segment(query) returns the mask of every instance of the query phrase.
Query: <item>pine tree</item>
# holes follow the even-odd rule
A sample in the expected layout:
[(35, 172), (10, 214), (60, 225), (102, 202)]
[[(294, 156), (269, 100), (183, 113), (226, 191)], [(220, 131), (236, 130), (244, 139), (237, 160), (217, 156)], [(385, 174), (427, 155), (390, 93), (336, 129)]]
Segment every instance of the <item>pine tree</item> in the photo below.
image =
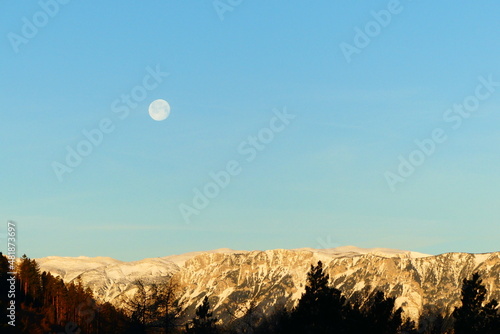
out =
[(497, 302), (498, 301), (494, 300), (484, 306), (485, 302), (487, 291), (480, 278), (480, 275), (476, 272), (469, 281), (466, 277), (463, 281), (461, 302), (463, 304), (452, 313), (455, 318), (455, 334), (482, 334), (499, 333), (498, 327), (494, 327), (499, 323), (497, 310), (496, 312)]
[(328, 285), (329, 281), (329, 275), (324, 272), (322, 263), (320, 260), (316, 266), (311, 265), (311, 268), (307, 275), (307, 284), (304, 293), (299, 301), (297, 306), (293, 311), (291, 317), (291, 330), (297, 333), (313, 333), (317, 334), (324, 333), (331, 333), (334, 331), (341, 333), (345, 330), (345, 322), (343, 316), (345, 308), (346, 300), (338, 289), (333, 288)]
[(274, 311), (269, 314), (263, 318), (259, 325), (255, 330), (254, 334), (273, 334), (290, 333), (293, 331), (289, 330), (290, 322), (290, 314), (283, 303), (275, 306)]
[(192, 334), (214, 334), (218, 333), (216, 325), (217, 319), (213, 316), (213, 312), (210, 311), (210, 306), (209, 301), (206, 295), (202, 303), (196, 310), (196, 314), (195, 318), (193, 318), (192, 322), (191, 327), (187, 325), (186, 328), (187, 333)]
[(390, 334), (397, 333), (403, 323), (401, 315), (402, 313), (402, 308), (395, 309), (395, 297), (385, 297), (385, 294), (381, 291), (377, 291), (370, 299), (367, 306), (363, 312), (366, 319), (367, 329), (369, 329), (372, 334)]

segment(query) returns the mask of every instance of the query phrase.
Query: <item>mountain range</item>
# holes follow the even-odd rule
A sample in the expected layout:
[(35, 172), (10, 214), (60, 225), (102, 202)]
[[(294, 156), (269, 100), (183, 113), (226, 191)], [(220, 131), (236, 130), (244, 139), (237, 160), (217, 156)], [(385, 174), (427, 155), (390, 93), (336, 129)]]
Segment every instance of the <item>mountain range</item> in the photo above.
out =
[(487, 298), (500, 300), (500, 252), (480, 254), (460, 253), (449, 253), (438, 255), (431, 255), (408, 251), (380, 248), (365, 249), (351, 246), (329, 249), (316, 249), (306, 248), (289, 250), (281, 249), (261, 251), (237, 251), (229, 249), (222, 249), (125, 262), (107, 257), (66, 257), (52, 256), (36, 259), (41, 269), (61, 278), (66, 282), (80, 282), (92, 290), (97, 300), (111, 303), (120, 308), (125, 298), (133, 294), (137, 287), (134, 282), (139, 279), (147, 284), (164, 283), (174, 279), (180, 288), (180, 301), (186, 316), (191, 316), (204, 297), (208, 296), (215, 314), (221, 316), (224, 322), (228, 314), (237, 317), (252, 305), (267, 315), (279, 306), (292, 307), (304, 292), (308, 270), (319, 261), (323, 262), (326, 271), (329, 275), (331, 285), (341, 290), (346, 297), (361, 300), (378, 290), (396, 298), (396, 307), (402, 306), (406, 316), (416, 320), (426, 309), (441, 310), (449, 313), (459, 304), (462, 280), (476, 272), (480, 273), (488, 292)]

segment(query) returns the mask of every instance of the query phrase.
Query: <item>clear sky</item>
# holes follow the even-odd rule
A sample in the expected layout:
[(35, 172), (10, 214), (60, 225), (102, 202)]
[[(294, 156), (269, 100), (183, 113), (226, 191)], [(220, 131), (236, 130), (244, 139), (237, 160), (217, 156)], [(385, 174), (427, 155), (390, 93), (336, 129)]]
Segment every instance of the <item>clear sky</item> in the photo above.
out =
[[(244, 250), (306, 247), (327, 248), (346, 245), (397, 248), (435, 254), (452, 251), (475, 252), (499, 251), (500, 77), (498, 2), (409, 1), (240, 1), (236, 0), (144, 1), (41, 1), (3, 1), (0, 7), (0, 190), (1, 249), (5, 252), (7, 220), (17, 221), (19, 256), (106, 256), (129, 260), (225, 247)], [(157, 98), (169, 101), (171, 114), (165, 121), (154, 121), (148, 114), (148, 105)], [(83, 152), (87, 156), (71, 157), (67, 163), (68, 149)], [(220, 186), (213, 182), (211, 173), (218, 173)], [(84, 131), (93, 134), (94, 144), (87, 140)]]

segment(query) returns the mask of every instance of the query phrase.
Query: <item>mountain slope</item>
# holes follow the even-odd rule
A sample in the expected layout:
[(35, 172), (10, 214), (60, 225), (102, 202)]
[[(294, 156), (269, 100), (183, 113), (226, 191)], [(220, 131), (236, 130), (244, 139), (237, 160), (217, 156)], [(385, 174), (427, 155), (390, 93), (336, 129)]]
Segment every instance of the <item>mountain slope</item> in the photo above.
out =
[(485, 254), (451, 253), (434, 256), (412, 252), (378, 248), (366, 249), (349, 246), (323, 250), (310, 249), (254, 251), (236, 251), (225, 249), (208, 252), (199, 252), (138, 261), (128, 263), (106, 258), (62, 258), (52, 257), (37, 260), (41, 268), (60, 276), (66, 281), (74, 280), (78, 277), (93, 290), (98, 299), (119, 305), (124, 294), (130, 294), (134, 288), (133, 281), (141, 278), (148, 283), (163, 282), (173, 278), (178, 282), (181, 290), (181, 301), (187, 316), (191, 315), (204, 296), (208, 295), (217, 315), (227, 314), (227, 308), (238, 317), (253, 302), (259, 310), (268, 313), (278, 306), (292, 307), (304, 291), (307, 272), (311, 265), (321, 260), (324, 264), (332, 285), (343, 291), (346, 297), (362, 299), (377, 289), (396, 297), (396, 305), (404, 308), (406, 315), (416, 319), (422, 313), (424, 306), (450, 310), (459, 303), (460, 289), (463, 278), (468, 277), (475, 271), (479, 271), (488, 290), (488, 297), (500, 299), (500, 252)]

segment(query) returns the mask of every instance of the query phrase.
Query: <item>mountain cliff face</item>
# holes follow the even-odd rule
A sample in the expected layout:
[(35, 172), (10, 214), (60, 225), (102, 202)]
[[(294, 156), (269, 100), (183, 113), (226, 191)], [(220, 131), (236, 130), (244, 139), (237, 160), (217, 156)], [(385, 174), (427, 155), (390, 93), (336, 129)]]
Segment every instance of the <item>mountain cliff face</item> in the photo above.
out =
[(374, 291), (380, 290), (391, 296), (397, 297), (396, 306), (402, 306), (407, 316), (416, 319), (422, 313), (424, 305), (449, 311), (459, 304), (462, 280), (476, 271), (480, 273), (488, 291), (488, 298), (500, 299), (500, 252), (484, 254), (450, 253), (434, 256), (417, 253), (385, 249), (364, 249), (353, 247), (342, 247), (328, 250), (309, 249), (254, 251), (235, 251), (226, 249), (207, 252), (201, 252), (130, 262), (123, 262), (108, 258), (68, 258), (52, 257), (37, 259), (41, 269), (61, 277), (67, 282), (79, 279), (93, 290), (96, 297), (102, 301), (109, 301), (119, 307), (124, 296), (132, 294), (135, 289), (133, 282), (139, 278), (148, 283), (159, 283), (175, 279), (181, 290), (181, 301), (187, 316), (192, 315), (204, 296), (208, 295), (216, 315), (231, 314), (239, 316), (252, 305), (256, 305), (258, 310), (267, 313), (279, 306), (292, 307), (305, 290), (306, 275), (312, 264), (322, 261), (333, 286), (339, 289), (349, 298), (357, 298), (361, 300)]

